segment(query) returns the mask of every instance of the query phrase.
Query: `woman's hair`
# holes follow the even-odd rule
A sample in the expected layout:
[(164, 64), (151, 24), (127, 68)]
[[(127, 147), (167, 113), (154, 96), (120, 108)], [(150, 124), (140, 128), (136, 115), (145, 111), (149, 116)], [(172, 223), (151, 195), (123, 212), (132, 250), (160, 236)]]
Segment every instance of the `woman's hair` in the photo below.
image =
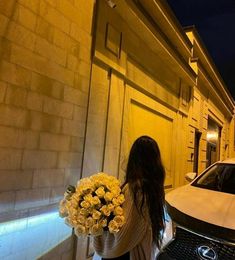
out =
[(162, 236), (165, 225), (164, 212), (164, 203), (165, 199), (164, 192), (164, 187), (165, 171), (164, 167), (162, 163), (160, 152), (157, 142), (153, 139), (147, 136), (141, 136), (134, 142), (130, 151), (129, 157), (127, 165), (126, 176), (125, 183), (128, 183), (130, 188), (131, 193), (133, 196), (135, 205), (141, 214), (144, 215), (143, 208), (147, 206), (151, 222), (153, 242), (160, 248), (162, 241)]

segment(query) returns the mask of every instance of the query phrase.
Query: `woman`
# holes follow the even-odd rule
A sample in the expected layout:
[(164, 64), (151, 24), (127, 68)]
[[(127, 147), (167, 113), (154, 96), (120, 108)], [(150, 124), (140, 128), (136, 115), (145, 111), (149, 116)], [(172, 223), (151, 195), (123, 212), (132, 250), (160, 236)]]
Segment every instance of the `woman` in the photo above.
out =
[(125, 201), (123, 205), (124, 214), (126, 222), (118, 233), (114, 234), (107, 232), (100, 236), (94, 238), (94, 247), (97, 253), (104, 259), (120, 259), (143, 260), (150, 260), (154, 259), (156, 248), (160, 247), (162, 240), (162, 234), (165, 226), (164, 213), (164, 185), (165, 171), (162, 162), (159, 148), (155, 140), (147, 136), (140, 136), (134, 143), (130, 151), (126, 172), (126, 177), (123, 186), (123, 190), (125, 197)]

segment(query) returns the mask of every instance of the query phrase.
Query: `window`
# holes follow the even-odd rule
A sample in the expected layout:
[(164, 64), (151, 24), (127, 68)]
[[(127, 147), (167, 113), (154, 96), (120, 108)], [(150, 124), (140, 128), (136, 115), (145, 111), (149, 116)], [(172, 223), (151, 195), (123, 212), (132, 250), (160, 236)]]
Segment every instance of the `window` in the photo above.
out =
[(214, 165), (210, 168), (195, 181), (192, 185), (195, 186), (207, 189), (234, 194), (235, 194), (235, 164), (227, 164), (219, 163)]

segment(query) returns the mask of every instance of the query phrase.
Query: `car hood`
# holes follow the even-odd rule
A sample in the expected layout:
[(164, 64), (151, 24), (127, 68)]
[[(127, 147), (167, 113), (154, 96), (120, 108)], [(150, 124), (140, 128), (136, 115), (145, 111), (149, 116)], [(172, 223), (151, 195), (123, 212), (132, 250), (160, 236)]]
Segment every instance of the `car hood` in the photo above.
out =
[(235, 230), (235, 195), (204, 189), (197, 187), (195, 187), (189, 184), (176, 189), (166, 194), (166, 200), (169, 205), (175, 208), (181, 212), (190, 216), (197, 219), (204, 221), (208, 223), (227, 228)]

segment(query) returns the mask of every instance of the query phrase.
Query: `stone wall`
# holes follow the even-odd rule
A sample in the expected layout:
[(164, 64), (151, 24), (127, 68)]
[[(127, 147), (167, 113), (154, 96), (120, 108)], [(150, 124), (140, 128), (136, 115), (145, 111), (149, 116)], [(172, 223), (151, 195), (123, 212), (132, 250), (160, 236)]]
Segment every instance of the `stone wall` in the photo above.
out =
[[(90, 70), (91, 36), (94, 0), (1, 0), (0, 5), (0, 202), (0, 222), (21, 219), (56, 210), (58, 203), (68, 183), (75, 184), (80, 177), (82, 161), (89, 87)], [(45, 237), (50, 235), (45, 232)]]

